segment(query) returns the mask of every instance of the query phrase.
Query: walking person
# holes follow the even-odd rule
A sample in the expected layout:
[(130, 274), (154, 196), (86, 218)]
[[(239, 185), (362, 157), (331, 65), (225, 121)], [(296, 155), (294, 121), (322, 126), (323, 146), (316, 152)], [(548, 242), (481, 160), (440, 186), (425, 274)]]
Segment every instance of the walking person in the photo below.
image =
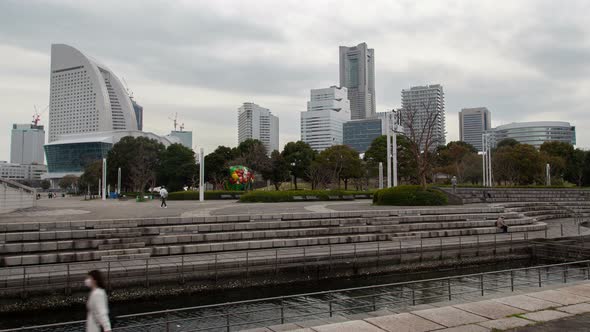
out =
[(457, 180), (456, 176), (453, 176), (451, 180), (452, 187), (452, 191), (454, 195), (456, 192)]
[(161, 204), (161, 208), (167, 208), (166, 197), (167, 199), (168, 193), (166, 189), (163, 185), (160, 190)]
[(91, 270), (88, 274), (84, 282), (86, 287), (91, 289), (87, 303), (86, 332), (111, 332), (111, 323), (109, 317), (108, 299), (104, 288), (105, 288), (104, 280), (100, 271), (96, 270)]
[(504, 216), (500, 216), (497, 220), (496, 222), (496, 226), (497, 228), (502, 230), (504, 234), (508, 232), (508, 227), (505, 223), (505, 219)]

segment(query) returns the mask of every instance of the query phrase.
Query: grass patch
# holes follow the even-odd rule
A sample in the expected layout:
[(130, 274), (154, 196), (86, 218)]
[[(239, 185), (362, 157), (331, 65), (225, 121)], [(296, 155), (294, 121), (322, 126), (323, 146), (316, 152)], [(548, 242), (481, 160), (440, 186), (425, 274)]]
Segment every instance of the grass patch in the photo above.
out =
[(410, 206), (431, 206), (446, 205), (448, 202), (446, 195), (436, 190), (429, 188), (425, 190), (418, 186), (411, 186), (400, 186), (378, 190), (373, 197), (373, 203), (376, 205)]
[(366, 195), (366, 198), (371, 198), (372, 192), (356, 191), (332, 190), (290, 190), (288, 191), (252, 191), (245, 194), (240, 197), (240, 202), (252, 203), (259, 202), (283, 202), (306, 201), (326, 201), (349, 200), (355, 199), (355, 195), (359, 198), (358, 196)]

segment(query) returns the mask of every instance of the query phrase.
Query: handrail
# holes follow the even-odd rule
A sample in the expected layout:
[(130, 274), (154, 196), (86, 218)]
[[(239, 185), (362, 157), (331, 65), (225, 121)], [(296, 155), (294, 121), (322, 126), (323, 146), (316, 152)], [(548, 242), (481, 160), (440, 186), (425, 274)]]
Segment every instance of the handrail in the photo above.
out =
[[(585, 270), (585, 273), (571, 275), (568, 277), (590, 277), (590, 260), (583, 260), (574, 262), (551, 264), (478, 273), (426, 279), (404, 282), (399, 282), (326, 291), (305, 293), (285, 296), (270, 297), (259, 299), (220, 303), (220, 304), (197, 306), (177, 309), (146, 312), (137, 314), (123, 315), (116, 317), (120, 319), (143, 317), (151, 315), (173, 314), (190, 310), (201, 310), (205, 309), (229, 307), (260, 302), (281, 302), (281, 312), (286, 308), (292, 308), (304, 306), (309, 306), (309, 304), (293, 304), (284, 306), (283, 302), (289, 299), (367, 290), (370, 289), (392, 287), (401, 287), (401, 289), (369, 295), (361, 295), (340, 300), (348, 301), (367, 298), (374, 299), (385, 294), (402, 293), (402, 297), (388, 302), (393, 303), (415, 303), (414, 290), (437, 289), (436, 287), (419, 288), (415, 289), (408, 286), (424, 283), (435, 283), (440, 282), (438, 289), (448, 290), (448, 293), (429, 295), (427, 299), (434, 299), (448, 296), (449, 300), (454, 296), (465, 294), (479, 293), (483, 295), (485, 291), (508, 288), (514, 291), (515, 286), (528, 285), (536, 285), (538, 281), (532, 280), (515, 283), (515, 274), (520, 271), (535, 270), (539, 272), (538, 284), (541, 288), (541, 270), (546, 269), (547, 278), (543, 281), (562, 281), (566, 284), (568, 267), (584, 265), (580, 269)], [(124, 326), (120, 329), (125, 329), (165, 324), (178, 323), (191, 320), (200, 320), (215, 317), (226, 317), (258, 312), (269, 311), (268, 307), (257, 310), (249, 310), (231, 313), (225, 309), (222, 313), (192, 318), (183, 318)], [(485, 277), (493, 275), (506, 275), (510, 275), (510, 285), (497, 285), (493, 288), (485, 288)], [(22, 331), (79, 324), (84, 321), (68, 322), (0, 330), (0, 332)], [(329, 313), (348, 311), (353, 309), (375, 307), (375, 304), (364, 304), (342, 309), (332, 308), (332, 304), (338, 302), (338, 298), (318, 302), (323, 304), (330, 303)], [(453, 280), (462, 282), (467, 285), (480, 284), (476, 286), (469, 286), (474, 290), (462, 290), (452, 293), (451, 284)], [(286, 317), (290, 319), (328, 313), (327, 311), (318, 313), (307, 313)], [(229, 325), (240, 326), (258, 322), (249, 320)], [(276, 320), (276, 318), (267, 318), (258, 321), (260, 322)], [(549, 278), (549, 274), (559, 274), (559, 277)], [(561, 271), (548, 271), (552, 268), (562, 268)], [(201, 332), (209, 327), (196, 329)], [(411, 293), (411, 297), (405, 297), (407, 292)], [(494, 284), (498, 279), (493, 279)], [(405, 291), (406, 285), (409, 291)], [(425, 300), (421, 296), (419, 300)]]
[(23, 189), (32, 193), (33, 194), (37, 193), (35, 188), (24, 185), (15, 181), (10, 180), (5, 178), (1, 178), (0, 176), (0, 183), (4, 183), (11, 186), (11, 187), (16, 188)]

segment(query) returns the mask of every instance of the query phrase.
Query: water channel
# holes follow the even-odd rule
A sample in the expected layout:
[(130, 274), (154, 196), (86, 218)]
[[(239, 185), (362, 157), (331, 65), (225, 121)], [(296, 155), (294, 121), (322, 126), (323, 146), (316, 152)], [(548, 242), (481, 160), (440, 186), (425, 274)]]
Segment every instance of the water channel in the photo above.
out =
[[(442, 281), (426, 281), (403, 286), (395, 285), (383, 287), (359, 289), (325, 294), (313, 294), (282, 299), (276, 297), (395, 283), (510, 269), (531, 266), (533, 262), (525, 260), (463, 268), (411, 273), (364, 276), (344, 279), (315, 281), (303, 283), (181, 295), (121, 303), (111, 303), (111, 309), (117, 317), (139, 313), (266, 298), (276, 298), (272, 300), (244, 303), (230, 306), (193, 309), (168, 313), (162, 312), (147, 315), (118, 318), (116, 322), (116, 331), (172, 331), (176, 332), (199, 331), (229, 331), (236, 331), (249, 328), (335, 316), (344, 316), (388, 308), (398, 308), (416, 304), (436, 302), (448, 300), (450, 288), (454, 299), (477, 299), (481, 294), (481, 285), (484, 280), (486, 294), (499, 291), (510, 292), (511, 287), (518, 288), (535, 285), (541, 278), (544, 285), (562, 282), (563, 269), (559, 267), (545, 269), (542, 274), (536, 270), (523, 270), (512, 273), (488, 275), (482, 280), (469, 276)], [(85, 307), (58, 311), (37, 312), (0, 318), (0, 328), (11, 328), (79, 320), (83, 320), (85, 316)], [(67, 332), (84, 331), (83, 323), (65, 326), (37, 329), (33, 331)], [(570, 281), (585, 278), (586, 271), (571, 267), (564, 276)]]

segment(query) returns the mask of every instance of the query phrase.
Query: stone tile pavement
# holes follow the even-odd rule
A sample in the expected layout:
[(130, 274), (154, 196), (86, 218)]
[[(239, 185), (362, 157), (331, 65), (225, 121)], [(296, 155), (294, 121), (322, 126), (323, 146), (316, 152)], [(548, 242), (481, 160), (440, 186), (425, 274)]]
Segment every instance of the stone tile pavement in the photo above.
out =
[(386, 315), (373, 317), (377, 312), (370, 314), (367, 318), (342, 322), (342, 317), (328, 323), (315, 325), (307, 323), (294, 323), (249, 330), (249, 332), (276, 332), (280, 331), (301, 332), (345, 332), (349, 331), (360, 332), (427, 332), (431, 331), (444, 332), (485, 332), (502, 330), (519, 331), (590, 331), (590, 282), (583, 282), (576, 285), (529, 293), (497, 298), (492, 298), (475, 302), (437, 307), (433, 306), (417, 308), (414, 311), (392, 314), (385, 310), (379, 311)]

